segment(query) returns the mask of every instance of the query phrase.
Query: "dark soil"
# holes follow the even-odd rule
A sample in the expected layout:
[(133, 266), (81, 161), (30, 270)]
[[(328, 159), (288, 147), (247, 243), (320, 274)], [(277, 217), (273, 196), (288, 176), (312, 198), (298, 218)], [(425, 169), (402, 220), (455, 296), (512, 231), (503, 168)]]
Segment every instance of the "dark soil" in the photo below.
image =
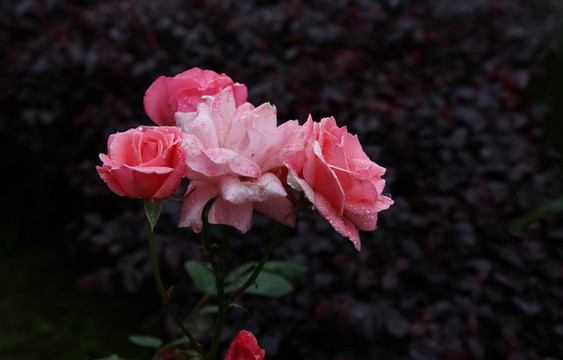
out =
[[(226, 346), (242, 327), (253, 331), (270, 359), (382, 359), (563, 359), (563, 222), (559, 213), (549, 213), (516, 231), (510, 229), (516, 220), (561, 194), (560, 154), (562, 130), (560, 114), (563, 59), (558, 36), (557, 10), (550, 1), (480, 0), (232, 1), (228, 0), (112, 1), (9, 1), (0, 4), (0, 137), (5, 156), (2, 233), (32, 249), (59, 248), (69, 275), (81, 289), (97, 289), (111, 297), (126, 296), (139, 302), (139, 331), (165, 336), (172, 325), (158, 301), (147, 256), (144, 214), (140, 203), (111, 194), (94, 169), (111, 133), (150, 123), (141, 106), (145, 90), (160, 75), (171, 76), (193, 67), (215, 70), (249, 86), (249, 101), (257, 105), (267, 101), (277, 106), (279, 121), (333, 116), (359, 138), (370, 158), (388, 169), (386, 190), (396, 203), (380, 215), (378, 231), (361, 234), (363, 250), (359, 253), (314, 212), (301, 213), (296, 230), (287, 229), (272, 258), (294, 261), (308, 267), (308, 275), (295, 281), (295, 292), (278, 300), (247, 295), (240, 300), (249, 313), (234, 309), (230, 314), (224, 340)], [(187, 312), (199, 296), (183, 271), (184, 260), (201, 258), (199, 236), (186, 229), (177, 229), (178, 204), (166, 203), (156, 234), (166, 281), (178, 285), (173, 298)], [(228, 266), (259, 258), (271, 233), (272, 223), (257, 214), (253, 228), (247, 235), (234, 234)], [(4, 251), (15, 248), (4, 241)]]

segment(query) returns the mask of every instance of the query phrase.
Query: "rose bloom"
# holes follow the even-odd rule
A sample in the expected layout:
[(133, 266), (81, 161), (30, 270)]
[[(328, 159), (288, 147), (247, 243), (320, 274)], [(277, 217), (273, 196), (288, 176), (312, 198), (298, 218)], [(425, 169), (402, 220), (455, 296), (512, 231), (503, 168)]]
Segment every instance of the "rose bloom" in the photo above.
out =
[(265, 355), (265, 350), (259, 347), (256, 339), (254, 335), (250, 332), (245, 330), (241, 330), (234, 341), (230, 345), (226, 354), (225, 360), (263, 360)]
[(182, 139), (182, 130), (177, 127), (146, 127), (142, 126), (122, 133), (119, 132), (111, 135), (108, 140), (108, 154), (99, 154), (104, 166), (96, 166), (96, 168), (100, 176), (107, 184), (112, 191), (121, 196), (127, 196), (133, 198), (156, 200), (160, 200), (169, 196), (180, 186), (185, 168), (185, 150), (181, 147)]
[(176, 113), (177, 124), (183, 129), (185, 138), (183, 144), (186, 149), (186, 175), (191, 181), (182, 209), (179, 225), (189, 227), (197, 232), (201, 231), (202, 222), (201, 214), (206, 203), (215, 198), (208, 215), (209, 223), (231, 225), (244, 233), (250, 229), (253, 209), (292, 228), (295, 224), (295, 214), (290, 214), (293, 206), (283, 183), (278, 176), (284, 171), (283, 160), (301, 145), (300, 134), (301, 128), (296, 121), (287, 122), (277, 127), (276, 108), (267, 103), (255, 107), (248, 102), (237, 107), (233, 89), (229, 87), (198, 106), (197, 112), (185, 113)]
[(165, 126), (175, 126), (174, 114), (178, 111), (181, 112), (191, 112), (196, 111), (197, 105), (203, 101), (202, 97), (208, 95), (215, 95), (226, 87), (232, 87), (236, 104), (239, 105), (245, 102), (247, 98), (247, 89), (245, 85), (233, 82), (231, 78), (224, 74), (219, 74), (210, 70), (204, 70), (197, 68), (192, 68), (173, 77), (160, 76), (147, 90), (144, 97), (144, 104), (145, 112), (152, 121), (158, 125)]
[(338, 127), (334, 117), (324, 118), (319, 122), (313, 122), (310, 116), (303, 126), (305, 143), (305, 150), (287, 158), (286, 165), (289, 169), (288, 182), (294, 189), (302, 192), (324, 218), (328, 220), (335, 230), (352, 241), (356, 249), (360, 250), (361, 246), (358, 229), (365, 231), (375, 230), (378, 212), (388, 208), (393, 202), (389, 197), (382, 195), (385, 181), (380, 177), (385, 173), (385, 169), (370, 160), (363, 150), (356, 135), (349, 134), (346, 127)]

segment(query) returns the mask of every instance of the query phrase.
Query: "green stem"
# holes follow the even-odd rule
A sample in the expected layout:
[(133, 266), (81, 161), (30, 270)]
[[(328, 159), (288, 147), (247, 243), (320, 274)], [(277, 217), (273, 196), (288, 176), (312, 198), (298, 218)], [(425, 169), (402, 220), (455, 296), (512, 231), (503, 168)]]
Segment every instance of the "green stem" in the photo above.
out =
[[(214, 335), (209, 352), (209, 360), (215, 359), (217, 353), (226, 316), (227, 306), (225, 299), (224, 284), (226, 261), (230, 241), (231, 227), (226, 227), (224, 240), (223, 242), (220, 261), (218, 267), (213, 260), (212, 265), (216, 281), (218, 312)], [(211, 258), (209, 243), (209, 239), (204, 239), (204, 243)], [(207, 232), (202, 231), (202, 235), (207, 236)], [(204, 221), (204, 223), (204, 229), (206, 226)]]
[(282, 231), (284, 227), (281, 223), (278, 223), (278, 226), (274, 235), (269, 242), (268, 247), (249, 279), (240, 287), (232, 294), (228, 302), (228, 305), (232, 304), (236, 298), (243, 294), (245, 290), (249, 287), (254, 284), (260, 273), (264, 265), (268, 259), (281, 235)]
[(153, 226), (148, 220), (147, 223), (148, 240), (150, 257), (152, 268), (158, 291), (164, 304), (178, 325), (182, 332), (195, 347), (196, 350), (205, 357), (206, 355), (200, 344), (186, 327), (181, 320), (176, 312), (170, 304), (169, 297), (163, 285), (163, 284), (158, 266), (156, 252), (154, 237)]
[(204, 294), (196, 304), (188, 316), (186, 322), (189, 322), (200, 309), (205, 302), (209, 299), (209, 294)]

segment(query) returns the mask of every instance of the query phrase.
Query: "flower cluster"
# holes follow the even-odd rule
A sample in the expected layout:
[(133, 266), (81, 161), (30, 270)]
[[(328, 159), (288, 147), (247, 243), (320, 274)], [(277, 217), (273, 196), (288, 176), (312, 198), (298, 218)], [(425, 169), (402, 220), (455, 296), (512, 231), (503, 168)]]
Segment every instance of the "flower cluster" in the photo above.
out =
[(247, 101), (247, 89), (245, 85), (233, 82), (226, 74), (194, 68), (172, 77), (160, 76), (146, 91), (144, 105), (147, 115), (157, 126), (144, 126), (111, 135), (108, 141), (108, 154), (99, 154), (103, 164), (96, 169), (111, 190), (121, 196), (159, 201), (168, 197), (179, 188), (183, 178), (189, 179), (178, 226), (201, 231), (203, 208), (211, 201), (208, 219), (209, 223), (230, 225), (245, 233), (250, 229), (254, 210), (290, 227), (294, 227), (296, 220), (296, 192), (300, 192), (338, 232), (352, 241), (356, 249), (360, 250), (359, 230), (375, 230), (378, 212), (387, 208), (394, 202), (382, 193), (385, 183), (381, 177), (386, 170), (370, 160), (363, 150), (356, 136), (349, 133), (345, 127), (338, 127), (335, 119), (331, 116), (314, 123), (311, 117), (301, 126), (297, 120), (287, 121), (278, 126), (275, 106), (268, 103), (255, 106)]
[[(304, 205), (312, 205), (338, 232), (352, 241), (356, 249), (360, 250), (359, 230), (367, 231), (376, 229), (378, 212), (387, 208), (394, 202), (382, 193), (385, 183), (381, 176), (385, 173), (385, 169), (371, 161), (363, 150), (356, 136), (350, 134), (345, 127), (339, 127), (332, 116), (315, 122), (309, 117), (302, 126), (297, 120), (287, 121), (279, 125), (275, 107), (267, 102), (256, 107), (247, 101), (247, 89), (245, 85), (233, 82), (227, 75), (194, 68), (170, 78), (161, 76), (146, 91), (144, 102), (145, 112), (157, 126), (143, 126), (110, 136), (108, 142), (108, 154), (99, 154), (103, 165), (96, 168), (100, 176), (114, 192), (121, 196), (144, 199), (150, 225), (149, 240), (153, 243), (152, 228), (157, 217), (152, 213), (161, 206), (160, 202), (178, 191), (184, 178), (189, 179), (178, 224), (200, 233), (203, 227), (202, 215), (207, 204), (211, 204), (207, 217), (208, 223), (229, 225), (245, 233), (250, 229), (254, 210), (284, 225), (294, 228), (298, 210)], [(226, 360), (263, 360), (264, 354), (253, 334), (242, 330), (227, 351)], [(156, 281), (164, 301), (168, 298), (152, 258)], [(211, 353), (213, 358), (217, 349), (215, 340)], [(220, 297), (219, 312), (226, 301)], [(187, 337), (192, 341), (189, 331), (184, 330)], [(217, 327), (220, 336), (222, 322)]]

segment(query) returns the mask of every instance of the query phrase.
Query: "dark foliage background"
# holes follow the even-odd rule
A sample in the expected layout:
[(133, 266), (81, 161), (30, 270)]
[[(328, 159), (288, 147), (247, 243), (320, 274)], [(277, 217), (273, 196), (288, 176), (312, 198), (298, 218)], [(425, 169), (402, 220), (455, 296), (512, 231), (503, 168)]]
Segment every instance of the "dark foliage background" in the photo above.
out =
[[(378, 231), (363, 234), (360, 254), (313, 211), (299, 215), (297, 230), (288, 230), (272, 256), (308, 266), (308, 276), (296, 281), (293, 295), (274, 300), (245, 296), (241, 301), (251, 314), (233, 310), (224, 337), (225, 346), (242, 327), (253, 331), (270, 359), (554, 359), (563, 357), (563, 222), (558, 214), (549, 214), (517, 233), (508, 230), (512, 221), (561, 194), (558, 160), (561, 132), (558, 116), (561, 75), (557, 37), (557, 9), (549, 1), (481, 0), (219, 1), (4, 1), (0, 6), (0, 104), (5, 188), (2, 220), (3, 234), (15, 233), (19, 243), (38, 248), (57, 246), (65, 256), (69, 274), (84, 291), (101, 290), (109, 297), (127, 296), (140, 314), (139, 331), (166, 336), (173, 325), (158, 303), (145, 247), (144, 216), (139, 202), (115, 196), (98, 177), (94, 168), (110, 134), (151, 122), (141, 108), (144, 92), (159, 75), (171, 76), (195, 66), (224, 73), (249, 87), (249, 101), (257, 105), (268, 100), (277, 107), (280, 121), (331, 116), (357, 134), (371, 158), (388, 169), (386, 191), (393, 196), (396, 205), (381, 214)], [(183, 260), (200, 258), (199, 237), (186, 229), (177, 229), (178, 205), (167, 202), (156, 235), (167, 282), (177, 284), (174, 299), (183, 310), (195, 304), (199, 295), (183, 273)], [(254, 227), (246, 236), (234, 235), (229, 266), (259, 257), (273, 224), (258, 215)]]

